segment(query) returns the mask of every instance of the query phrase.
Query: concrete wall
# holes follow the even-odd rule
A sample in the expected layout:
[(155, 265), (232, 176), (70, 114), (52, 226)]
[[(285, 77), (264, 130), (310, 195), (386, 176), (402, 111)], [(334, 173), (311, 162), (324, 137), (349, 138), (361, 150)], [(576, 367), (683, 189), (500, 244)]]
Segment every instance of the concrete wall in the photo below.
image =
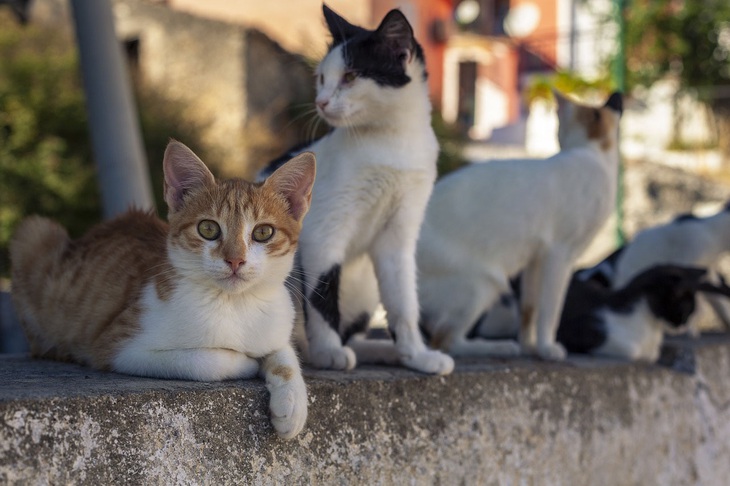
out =
[(678, 341), (665, 350), (664, 366), (632, 365), (602, 360), (572, 359), (562, 364), (529, 361), (460, 361), (453, 376), (429, 377), (397, 368), (371, 367), (349, 372), (306, 372), (311, 404), (308, 425), (300, 436), (288, 443), (277, 438), (270, 427), (266, 410), (267, 392), (261, 380), (200, 383), (136, 378), (90, 370), (72, 365), (8, 357), (0, 359), (0, 483), (9, 484), (173, 484), (528, 484), (617, 485), (724, 484), (730, 472), (730, 343), (729, 337), (706, 337), (697, 342)]

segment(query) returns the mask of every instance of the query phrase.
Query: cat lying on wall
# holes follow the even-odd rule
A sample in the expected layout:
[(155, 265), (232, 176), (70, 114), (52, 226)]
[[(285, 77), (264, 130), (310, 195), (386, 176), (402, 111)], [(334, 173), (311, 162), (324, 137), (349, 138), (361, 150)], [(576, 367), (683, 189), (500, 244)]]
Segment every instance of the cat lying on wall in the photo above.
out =
[[(612, 287), (621, 287), (634, 276), (643, 270), (657, 264), (672, 264), (707, 268), (709, 281), (720, 283), (717, 265), (721, 257), (730, 251), (730, 203), (716, 214), (706, 217), (698, 217), (691, 214), (679, 216), (670, 222), (643, 230), (636, 234), (632, 241), (621, 250), (614, 260), (611, 283)], [(706, 299), (725, 328), (730, 329), (730, 309), (726, 298), (716, 294), (704, 294), (700, 297)], [(690, 329), (695, 335), (699, 332), (696, 326), (690, 324)]]
[(36, 216), (23, 220), (11, 242), (12, 300), (35, 357), (73, 361), (100, 369), (136, 375), (207, 381), (247, 378), (262, 374), (270, 393), (271, 420), (277, 433), (287, 439), (300, 433), (307, 418), (307, 393), (297, 356), (290, 343), (295, 312), (285, 282), (292, 268), (301, 223), (309, 207), (315, 175), (315, 157), (310, 153), (300, 154), (272, 174), (263, 185), (240, 180), (216, 181), (202, 161), (181, 142), (171, 141), (164, 156), (165, 199), (169, 208), (169, 225), (149, 212), (134, 210), (96, 226), (80, 239), (70, 240), (65, 229), (50, 220)]

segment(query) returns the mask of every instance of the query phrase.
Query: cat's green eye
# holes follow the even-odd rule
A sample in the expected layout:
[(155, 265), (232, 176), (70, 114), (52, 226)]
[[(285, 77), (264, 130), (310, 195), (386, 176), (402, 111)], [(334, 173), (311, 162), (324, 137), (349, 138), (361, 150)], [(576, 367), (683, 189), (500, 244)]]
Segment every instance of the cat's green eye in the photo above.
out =
[(268, 241), (273, 237), (274, 233), (274, 228), (270, 225), (264, 224), (266, 225), (261, 225), (257, 227), (253, 230), (252, 237), (255, 241), (262, 243)]
[(203, 220), (199, 222), (197, 227), (199, 234), (204, 238), (208, 240), (214, 240), (218, 239), (221, 233), (221, 229), (218, 223), (214, 221), (210, 220)]
[(357, 77), (357, 73), (353, 71), (348, 71), (343, 74), (342, 79), (342, 83), (345, 84), (349, 84), (353, 82)]

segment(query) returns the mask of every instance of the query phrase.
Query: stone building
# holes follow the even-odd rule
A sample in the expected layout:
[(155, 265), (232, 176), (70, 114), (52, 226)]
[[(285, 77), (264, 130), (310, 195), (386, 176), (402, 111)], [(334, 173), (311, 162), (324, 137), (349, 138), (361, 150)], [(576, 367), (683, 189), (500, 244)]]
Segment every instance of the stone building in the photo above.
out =
[(224, 175), (250, 175), (262, 164), (281, 153), (304, 136), (292, 121), (297, 111), (313, 99), (313, 87), (311, 71), (303, 57), (289, 53), (258, 30), (230, 23), (202, 18), (169, 8), (165, 5), (138, 0), (116, 0), (113, 5), (118, 37), (124, 43), (135, 77), (142, 83), (181, 105), (185, 115), (202, 127), (202, 142), (221, 162), (218, 168)]
[[(130, 71), (135, 81), (164, 101), (173, 104), (191, 126), (200, 127), (198, 132), (209, 163), (223, 175), (251, 177), (258, 167), (310, 136), (305, 129), (310, 118), (299, 115), (308, 108), (313, 108), (314, 91), (310, 63), (301, 55), (286, 50), (259, 29), (230, 20), (212, 19), (175, 9), (169, 2), (148, 0), (112, 0), (116, 32), (128, 58)], [(32, 5), (31, 22), (51, 24), (57, 27), (72, 29), (70, 3), (66, 0), (35, 0)]]

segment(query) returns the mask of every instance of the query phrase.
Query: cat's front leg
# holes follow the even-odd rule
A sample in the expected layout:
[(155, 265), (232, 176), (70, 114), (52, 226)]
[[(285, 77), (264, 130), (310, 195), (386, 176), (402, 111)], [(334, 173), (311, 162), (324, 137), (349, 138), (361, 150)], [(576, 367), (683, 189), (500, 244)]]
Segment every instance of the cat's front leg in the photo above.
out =
[(298, 359), (292, 347), (288, 346), (264, 357), (261, 370), (270, 394), (270, 402), (271, 422), (278, 435), (285, 439), (290, 439), (296, 436), (304, 427), (307, 416), (307, 393)]
[(157, 350), (146, 349), (134, 341), (124, 346), (113, 359), (112, 370), (128, 374), (173, 379), (183, 379), (201, 381), (216, 381), (232, 379), (250, 378), (255, 377), (259, 370), (258, 361), (234, 350), (219, 348), (200, 348)]
[(539, 357), (549, 360), (564, 360), (567, 354), (564, 347), (556, 341), (557, 328), (571, 272), (571, 266), (572, 260), (565, 254), (558, 250), (552, 250), (534, 262), (535, 267), (527, 269), (523, 274), (523, 289), (527, 292), (523, 295), (522, 312), (521, 343), (526, 344), (529, 350), (535, 338), (535, 346), (533, 350)]
[(387, 314), (389, 332), (394, 338), (401, 363), (406, 367), (426, 373), (444, 375), (451, 373), (454, 368), (454, 359), (440, 351), (428, 349), (422, 339), (418, 326), (419, 313), (416, 280), (415, 244), (419, 227), (411, 220), (400, 221), (396, 218), (376, 240), (372, 250), (372, 255), (379, 284), (382, 302)]

